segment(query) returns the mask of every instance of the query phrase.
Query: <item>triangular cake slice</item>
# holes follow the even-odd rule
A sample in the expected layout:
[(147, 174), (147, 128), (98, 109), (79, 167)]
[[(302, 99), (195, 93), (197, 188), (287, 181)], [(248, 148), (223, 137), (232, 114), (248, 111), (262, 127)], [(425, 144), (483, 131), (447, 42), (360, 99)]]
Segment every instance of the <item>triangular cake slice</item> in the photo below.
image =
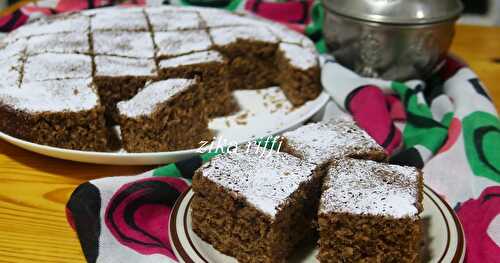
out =
[(201, 141), (211, 141), (211, 134), (208, 128), (208, 113), (203, 106), (200, 86), (196, 79), (182, 79), (178, 78), (146, 83), (145, 87), (129, 100), (117, 103), (123, 147), (127, 152), (156, 152), (194, 148), (198, 147)]

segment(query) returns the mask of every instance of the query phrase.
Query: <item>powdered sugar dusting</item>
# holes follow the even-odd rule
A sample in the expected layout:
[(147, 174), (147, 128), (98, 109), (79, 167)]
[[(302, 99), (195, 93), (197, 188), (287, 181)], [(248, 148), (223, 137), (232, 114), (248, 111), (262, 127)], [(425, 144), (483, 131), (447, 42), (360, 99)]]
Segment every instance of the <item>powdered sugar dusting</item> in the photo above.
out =
[(271, 24), (267, 27), (271, 32), (273, 34), (280, 39), (280, 41), (287, 43), (298, 44), (296, 45), (301, 45), (303, 41), (306, 37), (303, 35), (286, 27), (279, 24)]
[(0, 42), (0, 59), (5, 60), (3, 59), (9, 58), (14, 56), (18, 56), (25, 51), (27, 44), (27, 40), (23, 38), (15, 40), (9, 41), (5, 40), (7, 39), (1, 39), (4, 40)]
[(348, 213), (361, 215), (377, 215), (388, 216), (396, 218), (412, 217), (418, 215), (417, 202), (418, 204), (419, 178), (419, 173), (416, 168), (384, 164), (371, 161), (348, 159), (344, 159), (337, 162), (329, 171), (324, 183), (325, 190), (321, 197), (319, 213)]
[(150, 76), (154, 74), (155, 70), (155, 63), (153, 59), (135, 58), (118, 57), (110, 56), (96, 56), (95, 59), (96, 71), (95, 75), (98, 76)]
[(79, 32), (84, 34), (88, 31), (89, 25), (89, 18), (85, 16), (78, 14), (71, 14), (67, 15), (58, 15), (38, 20), (23, 26), (19, 28), (13, 32), (16, 38), (37, 35), (41, 35), (54, 33), (69, 32)]
[(318, 58), (317, 53), (310, 50), (294, 44), (280, 43), (279, 49), (289, 61), (291, 65), (297, 68), (304, 70), (314, 67), (318, 66)]
[(21, 65), (21, 57), (19, 56), (12, 56), (14, 57), (3, 58), (0, 64), (0, 75), (2, 78), (2, 82), (0, 83), (0, 87), (7, 87), (5, 88), (17, 87), (19, 86), (21, 74), (20, 75)]
[(152, 38), (149, 32), (140, 32), (108, 31), (102, 32), (93, 32), (94, 51), (96, 54), (105, 55), (112, 55), (132, 57), (150, 58), (154, 57), (154, 50)]
[(209, 49), (212, 45), (212, 44), (208, 35), (204, 30), (192, 30), (190, 31), (183, 31), (161, 32), (156, 32), (154, 36), (155, 38), (155, 42), (158, 47), (158, 56), (172, 56), (177, 55), (184, 54), (197, 51), (203, 51)]
[(147, 31), (148, 28), (146, 18), (141, 8), (118, 8), (116, 9), (111, 9), (104, 12), (97, 12), (91, 19), (91, 26), (93, 31), (98, 30), (128, 30)]
[(29, 57), (26, 62), (24, 67), (23, 82), (40, 81), (44, 80), (78, 78), (90, 78), (92, 69), (90, 56), (75, 54), (67, 54), (46, 53)]
[(162, 68), (170, 68), (179, 66), (199, 64), (204, 63), (217, 62), (221, 63), (224, 62), (224, 58), (219, 52), (215, 51), (206, 51), (204, 52), (197, 52), (190, 54), (160, 61), (159, 65), (161, 69)]
[(312, 173), (316, 166), (285, 153), (279, 152), (273, 152), (268, 155), (269, 150), (264, 148), (253, 146), (247, 152), (247, 147), (242, 147), (239, 152), (219, 155), (206, 164), (201, 168), (203, 176), (227, 189), (233, 193), (242, 196), (251, 204), (261, 211), (274, 218), (279, 211), (281, 206), (299, 187), (303, 183), (312, 179)]
[(360, 155), (364, 153), (369, 153), (375, 151), (380, 153), (384, 153), (384, 149), (380, 146), (364, 131), (357, 126), (354, 122), (346, 120), (339, 119), (305, 125), (293, 131), (287, 132), (283, 134), (289, 146), (302, 157), (307, 161), (320, 164), (335, 159), (355, 155)]
[(48, 34), (44, 35), (34, 36), (29, 39), (27, 50), (28, 55), (48, 52), (63, 53), (87, 53), (90, 51), (89, 46), (89, 42), (87, 34), (83, 34), (79, 32), (74, 33), (68, 33)]
[(265, 23), (255, 19), (249, 17), (237, 15), (233, 13), (230, 13), (226, 11), (212, 9), (210, 10), (200, 10), (199, 12), (206, 26), (211, 28), (214, 27), (242, 26), (257, 25), (262, 25)]
[(20, 88), (12, 88), (0, 89), (0, 103), (9, 105), (15, 109), (22, 110), (28, 112), (57, 112), (64, 111), (75, 112), (85, 110), (90, 110), (98, 105), (98, 97), (92, 85), (92, 79), (87, 79), (53, 80), (23, 83)]
[(146, 11), (154, 31), (168, 31), (177, 30), (198, 29), (202, 27), (201, 20), (199, 16), (196, 12), (191, 12), (183, 11), (185, 12), (174, 11), (169, 9), (157, 8), (147, 8)]
[(259, 41), (269, 43), (277, 43), (278, 39), (268, 31), (266, 27), (260, 26), (237, 26), (235, 27), (230, 27), (214, 28), (210, 29), (210, 33), (213, 39), (215, 44), (221, 46), (227, 45), (235, 42), (239, 39), (242, 40)]
[(119, 102), (117, 105), (120, 114), (133, 118), (146, 115), (153, 113), (157, 106), (158, 105), (169, 100), (174, 96), (186, 90), (196, 83), (195, 80), (189, 79), (168, 79), (168, 80), (153, 82), (147, 84), (138, 94), (128, 101)]

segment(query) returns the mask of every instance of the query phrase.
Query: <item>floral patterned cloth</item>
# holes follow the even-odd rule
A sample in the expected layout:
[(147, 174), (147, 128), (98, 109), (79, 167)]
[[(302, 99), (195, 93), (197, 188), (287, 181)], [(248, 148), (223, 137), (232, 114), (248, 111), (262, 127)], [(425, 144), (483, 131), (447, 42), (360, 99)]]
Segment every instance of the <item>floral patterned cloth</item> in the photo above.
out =
[[(325, 56), (322, 84), (334, 99), (326, 106), (326, 112), (320, 118), (345, 114), (349, 115), (392, 155), (390, 162), (416, 166), (423, 169), (426, 183), (442, 195), (455, 209), (464, 228), (467, 244), (466, 262), (500, 262), (500, 124), (496, 110), (484, 86), (471, 69), (455, 58), (449, 57), (439, 72), (427, 81), (414, 80), (403, 83), (363, 78), (336, 63), (334, 59)], [(208, 154), (188, 160), (168, 165), (135, 177), (116, 177), (94, 180), (78, 186), (67, 205), (68, 221), (78, 234), (84, 254), (88, 262), (176, 262), (168, 238), (168, 222), (170, 210), (180, 194), (188, 188), (194, 170), (214, 155)], [(322, 52), (325, 48), (321, 33), (322, 7), (312, 0), (285, 2), (270, 2), (254, 0), (172, 0), (170, 4), (211, 6), (235, 11), (245, 10), (287, 25), (293, 29), (306, 34), (317, 43), (318, 50)], [(116, 1), (92, 0), (84, 1), (70, 0), (48, 1), (29, 4), (0, 18), (0, 31), (9, 32), (37, 17), (71, 11), (115, 5)], [(169, 4), (169, 1), (150, 1), (141, 0), (121, 3), (125, 5), (152, 5)]]

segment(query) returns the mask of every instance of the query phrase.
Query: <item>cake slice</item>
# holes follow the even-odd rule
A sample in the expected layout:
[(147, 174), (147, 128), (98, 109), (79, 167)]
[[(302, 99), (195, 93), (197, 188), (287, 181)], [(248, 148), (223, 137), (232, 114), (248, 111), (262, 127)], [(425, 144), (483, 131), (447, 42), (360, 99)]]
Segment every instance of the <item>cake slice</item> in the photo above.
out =
[(69, 32), (78, 32), (82, 34), (82, 35), (86, 35), (88, 32), (90, 22), (88, 17), (77, 13), (68, 13), (62, 14), (52, 15), (48, 17), (40, 18), (20, 27), (13, 32), (10, 37), (15, 38), (30, 37), (30, 36)]
[(38, 54), (43, 53), (75, 53), (80, 54), (84, 53), (89, 54), (90, 52), (89, 42), (89, 38), (87, 34), (83, 34), (80, 32), (74, 32), (70, 33), (65, 33), (49, 34), (34, 36), (30, 38), (27, 47), (27, 51), (28, 55)]
[(142, 8), (118, 8), (114, 9), (110, 9), (99, 12), (92, 14), (90, 14), (91, 18), (91, 27), (93, 31), (148, 31), (148, 26), (146, 17)]
[(73, 79), (38, 81), (24, 83), (19, 87), (0, 89), (0, 129), (7, 134), (36, 143), (64, 148), (91, 151), (108, 151), (108, 133), (103, 115), (104, 108), (99, 105), (99, 100), (90, 78), (87, 79)]
[(379, 145), (363, 130), (356, 125), (353, 121), (341, 119), (335, 119), (327, 121), (309, 124), (292, 131), (282, 134), (283, 142), (283, 151), (284, 151), (310, 162), (318, 164), (324, 168), (330, 162), (343, 157), (350, 157), (362, 159), (369, 159), (379, 161), (385, 160), (387, 156), (384, 149)]
[(24, 66), (22, 82), (33, 82), (49, 80), (64, 79), (83, 79), (90, 78), (92, 74), (92, 68), (91, 57), (86, 55), (77, 54), (44, 53), (28, 57)]
[(216, 51), (202, 51), (162, 60), (159, 62), (160, 76), (165, 79), (172, 78), (191, 78), (198, 77), (202, 82), (202, 87), (204, 107), (209, 111), (209, 117), (215, 117), (227, 115), (238, 110), (238, 105), (226, 80), (227, 76), (227, 60), (223, 55)]
[(151, 25), (154, 32), (166, 31), (183, 30), (191, 30), (198, 29), (202, 28), (201, 20), (199, 15), (195, 12), (188, 9), (176, 10), (170, 10), (166, 11), (161, 9), (147, 8), (146, 13)]
[(119, 123), (121, 128), (122, 142), (124, 149), (129, 152), (156, 152), (186, 149), (199, 147), (200, 141), (211, 141), (211, 134), (208, 128), (208, 113), (203, 106), (201, 93), (197, 81), (193, 79), (170, 79), (156, 82), (150, 82), (130, 100), (119, 102), (117, 106), (119, 117)]
[(212, 45), (212, 43), (209, 36), (205, 30), (198, 29), (198, 30), (171, 31), (167, 32), (154, 32), (154, 39), (155, 43), (158, 48), (156, 56), (161, 59), (190, 53), (200, 51), (204, 51), (209, 49)]
[(191, 204), (192, 212), (192, 226), (195, 233), (223, 253), (234, 257), (240, 262), (264, 262), (273, 263), (286, 262), (287, 258), (299, 241), (312, 232), (312, 219), (315, 215), (319, 193), (321, 176), (315, 171), (315, 165), (308, 163), (288, 154), (280, 152), (271, 152), (263, 147), (242, 147), (238, 151), (219, 155), (196, 171), (192, 186), (195, 193)]
[(367, 160), (343, 159), (338, 161), (330, 168), (325, 179), (318, 214), (319, 230), (320, 234), (318, 259), (322, 262), (419, 262), (419, 256), (422, 228), (419, 214), (422, 210), (422, 201), (423, 181), (421, 172), (415, 168), (379, 163)]
[(96, 55), (107, 55), (140, 58), (153, 58), (155, 54), (155, 51), (152, 37), (150, 32), (138, 32), (116, 31), (97, 31), (92, 33), (93, 50)]

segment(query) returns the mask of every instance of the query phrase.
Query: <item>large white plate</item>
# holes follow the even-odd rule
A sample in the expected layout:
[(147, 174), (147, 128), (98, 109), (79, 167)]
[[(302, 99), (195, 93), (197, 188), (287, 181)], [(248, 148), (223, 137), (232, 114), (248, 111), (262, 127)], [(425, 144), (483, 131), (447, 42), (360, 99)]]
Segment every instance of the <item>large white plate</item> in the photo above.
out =
[[(297, 108), (293, 107), (278, 87), (273, 87), (262, 90), (237, 90), (234, 94), (240, 105), (241, 111), (230, 116), (213, 119), (208, 126), (218, 135), (215, 141), (225, 145), (231, 145), (243, 143), (258, 138), (278, 134), (297, 127), (310, 118), (323, 107), (330, 97), (324, 92), (317, 98)], [(96, 152), (72, 150), (36, 144), (10, 136), (0, 132), (0, 137), (13, 144), (30, 151), (57, 158), (90, 163), (121, 165), (146, 165), (163, 164), (188, 158), (196, 154), (197, 149), (166, 152), (140, 153), (114, 152)]]
[[(458, 219), (452, 209), (432, 190), (425, 185), (423, 202), (424, 210), (421, 215), (424, 223), (424, 245), (422, 251), (422, 262), (451, 262), (456, 263), (463, 262), (465, 254), (465, 243), (463, 231)], [(179, 261), (189, 263), (193, 262), (218, 263), (237, 263), (236, 259), (223, 254), (214, 249), (212, 246), (201, 239), (193, 232), (191, 222), (191, 210), (190, 206), (193, 195), (193, 191), (190, 189), (181, 196), (177, 201), (172, 211), (169, 228), (169, 239), (175, 254)], [(297, 253), (291, 256), (290, 262), (303, 263), (317, 263), (319, 262), (315, 257), (318, 251), (314, 244), (310, 246), (301, 246)]]

